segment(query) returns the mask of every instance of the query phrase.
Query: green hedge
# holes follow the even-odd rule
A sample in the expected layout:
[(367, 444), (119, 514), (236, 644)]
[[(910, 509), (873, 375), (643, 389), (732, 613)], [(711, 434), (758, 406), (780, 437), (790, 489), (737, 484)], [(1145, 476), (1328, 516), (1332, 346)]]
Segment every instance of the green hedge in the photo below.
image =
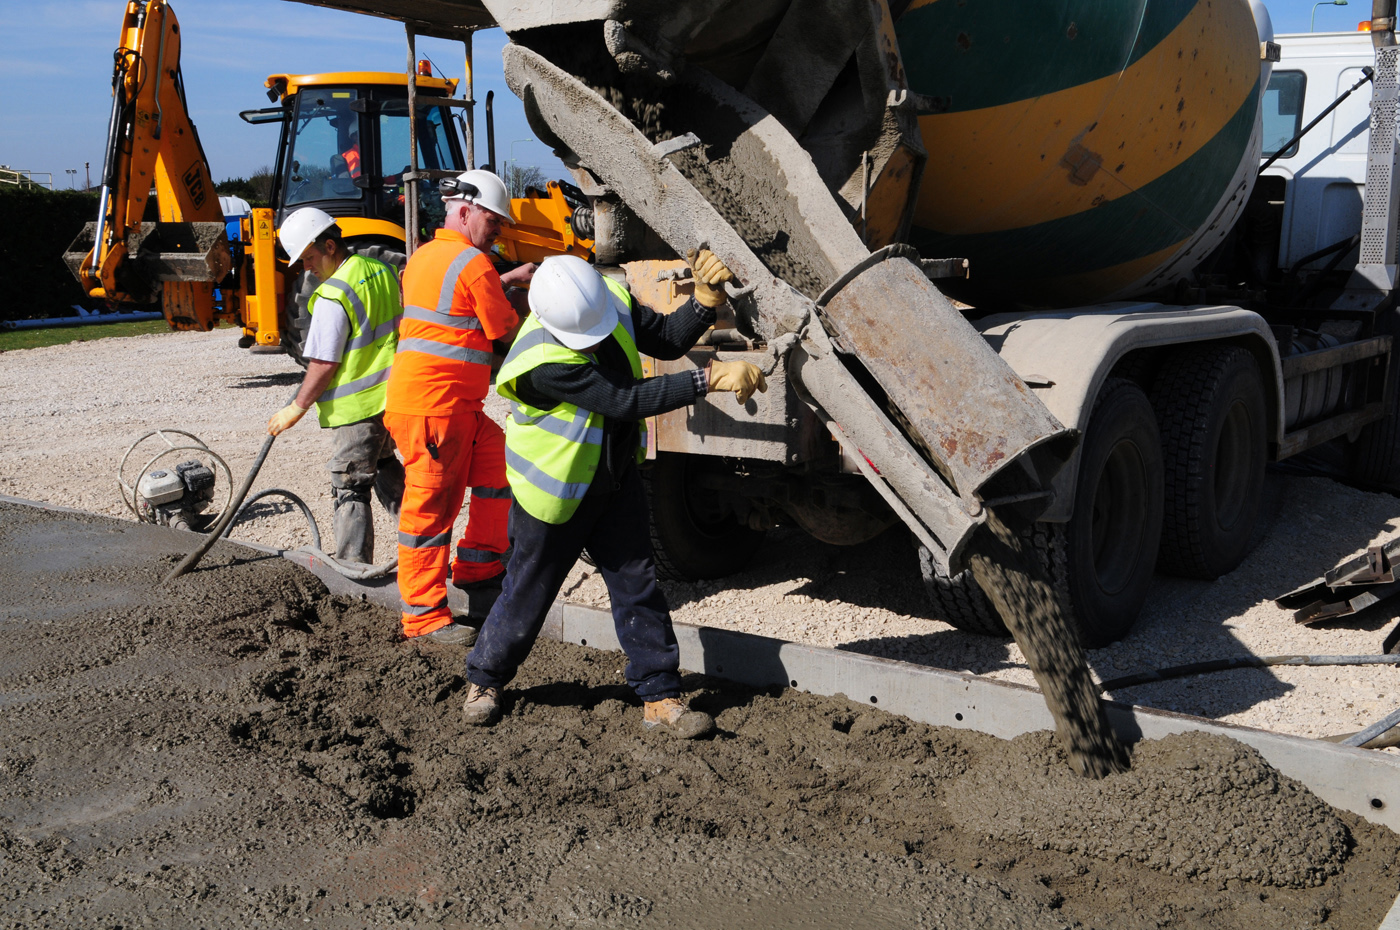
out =
[(99, 302), (88, 299), (63, 261), (62, 255), (85, 223), (96, 219), (98, 197), (93, 194), (4, 185), (0, 185), (0, 296), (0, 319), (11, 320), (72, 316), (71, 306), (77, 304), (90, 308), (98, 308)]

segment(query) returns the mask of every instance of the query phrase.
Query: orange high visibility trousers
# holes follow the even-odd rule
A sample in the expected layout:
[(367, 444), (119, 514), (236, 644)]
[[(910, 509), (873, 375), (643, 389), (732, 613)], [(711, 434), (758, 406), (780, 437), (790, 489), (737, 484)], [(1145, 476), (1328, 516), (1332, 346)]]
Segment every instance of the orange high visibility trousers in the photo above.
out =
[[(398, 578), (404, 633), (408, 638), (431, 633), (453, 620), (446, 601), (449, 563), (453, 580), (460, 584), (486, 580), (504, 573), (510, 493), (506, 477), (504, 434), (501, 428), (479, 409), (440, 416), (422, 416), (385, 412), (384, 421), (404, 459), (405, 487), (400, 517)], [(471, 497), (467, 523), (453, 558), (449, 553), (452, 530), (470, 487)]]

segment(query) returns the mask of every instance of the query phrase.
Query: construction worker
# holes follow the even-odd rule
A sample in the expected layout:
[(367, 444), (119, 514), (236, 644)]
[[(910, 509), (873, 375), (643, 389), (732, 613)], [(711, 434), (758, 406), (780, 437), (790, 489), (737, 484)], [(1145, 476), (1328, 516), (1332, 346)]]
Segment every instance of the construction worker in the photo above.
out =
[(476, 637), (475, 627), (454, 620), (447, 603), (450, 536), (470, 487), (469, 519), (449, 566), (452, 582), (460, 588), (498, 587), (507, 543), (507, 518), (510, 504), (501, 428), (482, 411), (489, 384), (494, 341), (507, 339), (519, 323), (503, 287), (529, 283), (535, 265), (525, 265), (498, 276), (488, 252), (504, 223), (512, 223), (508, 193), (502, 181), (490, 171), (474, 170), (439, 183), (447, 215), (435, 238), (415, 251), (403, 274), (405, 306), (397, 354), (389, 381), (385, 421), (404, 458), (406, 488), (400, 517), (398, 578), (404, 635), (425, 645), (470, 645)]
[(761, 370), (747, 362), (712, 361), (707, 368), (643, 379), (639, 351), (665, 360), (681, 357), (716, 319), (716, 309), (727, 301), (723, 285), (733, 275), (708, 249), (693, 256), (695, 296), (673, 313), (662, 315), (633, 302), (626, 289), (575, 256), (550, 257), (541, 264), (528, 295), (530, 311), (497, 378), (498, 391), (513, 403), (506, 434), (506, 460), (513, 496), (510, 518), (511, 554), (501, 594), (490, 611), (465, 667), (469, 685), (463, 716), (469, 725), (492, 725), (500, 716), (500, 692), (528, 655), (564, 579), (585, 546), (608, 586), (618, 637), (628, 657), (626, 679), (644, 703), (643, 723), (684, 739), (712, 731), (713, 719), (681, 701), (677, 646), (666, 600), (656, 581), (646, 498), (636, 465), (645, 458), (645, 418), (689, 405), (708, 392), (733, 391), (742, 404), (767, 386)]
[(382, 262), (348, 252), (334, 217), (318, 209), (306, 206), (287, 217), (277, 234), (293, 265), (299, 262), (321, 282), (307, 303), (312, 322), (302, 351), (308, 368), (296, 398), (269, 420), (268, 432), (274, 436), (297, 423), (314, 402), (322, 428), (333, 428), (334, 452), (328, 465), (334, 494), (334, 534), (338, 559), (372, 564), (375, 532), (369, 503), (371, 486), (387, 510), (396, 514), (403, 491), (404, 472), (383, 421), (387, 379), (395, 354), (401, 307), (396, 271)]

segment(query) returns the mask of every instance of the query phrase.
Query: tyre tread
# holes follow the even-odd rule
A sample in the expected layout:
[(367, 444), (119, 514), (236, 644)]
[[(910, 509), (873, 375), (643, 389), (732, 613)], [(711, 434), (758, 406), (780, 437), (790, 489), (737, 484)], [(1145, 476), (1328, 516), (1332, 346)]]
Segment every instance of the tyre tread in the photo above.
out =
[(1208, 563), (1204, 542), (1206, 516), (1200, 489), (1208, 474), (1205, 468), (1207, 426), (1217, 394), (1233, 363), (1242, 357), (1257, 365), (1249, 351), (1237, 346), (1209, 345), (1185, 348), (1174, 355), (1161, 370), (1149, 396), (1161, 430), (1164, 471), (1164, 517), (1158, 560), (1158, 570), (1174, 575), (1207, 579), (1216, 577)]

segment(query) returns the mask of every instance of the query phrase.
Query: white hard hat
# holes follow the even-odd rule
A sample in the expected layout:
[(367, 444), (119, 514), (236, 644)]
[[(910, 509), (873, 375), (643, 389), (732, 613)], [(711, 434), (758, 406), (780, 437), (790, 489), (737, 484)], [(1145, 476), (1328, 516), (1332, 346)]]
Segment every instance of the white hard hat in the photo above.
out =
[(617, 301), (597, 271), (583, 259), (575, 256), (554, 256), (543, 260), (532, 278), (528, 294), (529, 307), (544, 328), (566, 347), (577, 350), (592, 346), (608, 336), (618, 324)]
[(323, 211), (313, 207), (304, 207), (288, 216), (278, 231), (278, 236), (284, 249), (287, 253), (291, 263), (297, 262), (302, 256), (307, 246), (314, 242), (321, 234), (335, 225), (336, 219)]
[(497, 214), (510, 224), (515, 222), (510, 210), (510, 199), (504, 182), (492, 172), (482, 169), (475, 169), (464, 173), (454, 178), (445, 178), (439, 184), (439, 191), (444, 201), (461, 200), (480, 206)]

